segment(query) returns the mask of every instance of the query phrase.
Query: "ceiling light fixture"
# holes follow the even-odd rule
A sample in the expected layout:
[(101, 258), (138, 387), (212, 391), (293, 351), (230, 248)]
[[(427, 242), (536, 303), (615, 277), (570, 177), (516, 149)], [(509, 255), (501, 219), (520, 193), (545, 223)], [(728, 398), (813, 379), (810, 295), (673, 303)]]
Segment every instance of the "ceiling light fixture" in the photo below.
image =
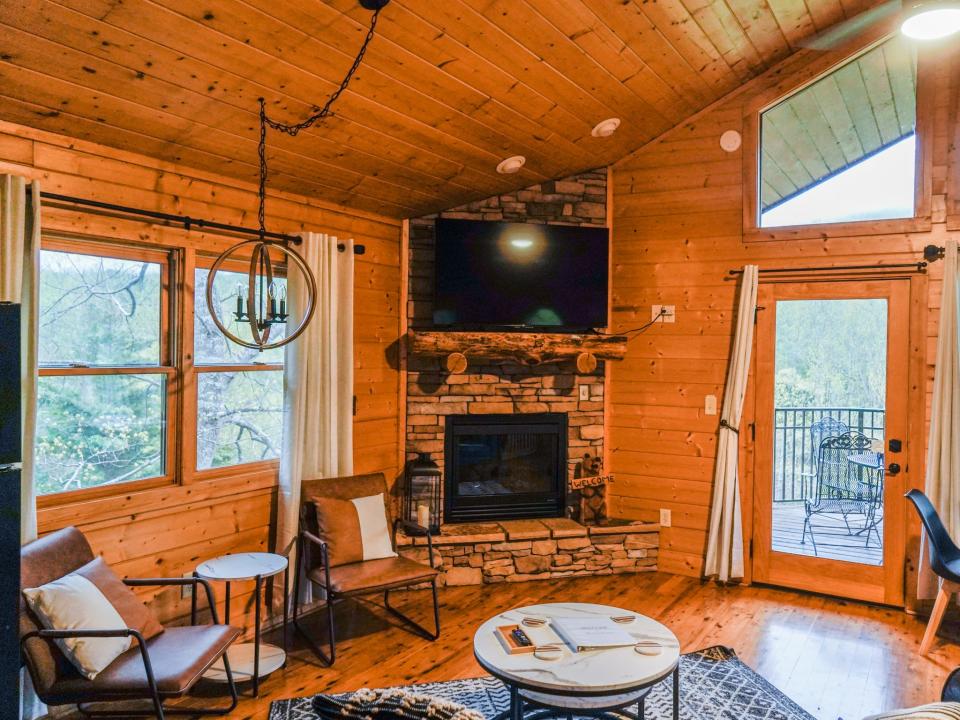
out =
[(526, 161), (526, 157), (519, 155), (515, 155), (507, 158), (501, 161), (496, 167), (496, 171), (501, 174), (513, 174), (519, 171), (524, 165)]
[(960, 2), (953, 0), (904, 0), (903, 4), (904, 14), (901, 30), (907, 37), (918, 40), (937, 40), (951, 35), (960, 31)]
[(620, 118), (613, 117), (601, 121), (595, 125), (591, 131), (591, 135), (598, 138), (603, 137), (609, 137), (617, 130), (621, 123)]
[[(314, 315), (317, 299), (317, 283), (311, 269), (303, 258), (285, 243), (266, 239), (265, 216), (266, 185), (268, 176), (266, 142), (268, 128), (294, 136), (332, 114), (332, 106), (346, 89), (360, 65), (367, 49), (374, 36), (379, 12), (390, 0), (360, 0), (361, 6), (373, 12), (367, 34), (351, 66), (337, 88), (327, 99), (322, 108), (300, 123), (288, 124), (272, 119), (267, 115), (265, 98), (259, 98), (259, 173), (258, 202), (259, 238), (242, 242), (228, 249), (215, 260), (207, 277), (206, 296), (208, 310), (215, 325), (228, 339), (239, 345), (262, 351), (286, 345), (302, 334)], [(221, 309), (215, 301), (214, 285), (217, 274), (223, 264), (233, 255), (250, 259), (246, 282), (238, 284), (236, 310), (232, 314), (236, 323), (249, 326), (251, 340), (245, 340), (229, 330), (220, 317)], [(274, 279), (280, 276), (278, 263), (285, 260), (286, 268), (297, 267), (306, 282), (307, 292), (299, 323), (294, 329), (287, 328), (286, 336), (271, 342), (270, 337), (272, 327), (286, 324), (291, 315), (287, 313), (286, 288)]]

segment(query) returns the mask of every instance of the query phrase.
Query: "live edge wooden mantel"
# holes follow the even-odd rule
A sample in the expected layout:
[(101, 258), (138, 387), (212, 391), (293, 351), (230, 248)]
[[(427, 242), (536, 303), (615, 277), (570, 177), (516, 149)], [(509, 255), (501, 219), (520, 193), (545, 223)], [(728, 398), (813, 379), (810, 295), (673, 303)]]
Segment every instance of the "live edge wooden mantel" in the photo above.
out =
[(626, 353), (627, 338), (623, 336), (500, 332), (458, 332), (409, 330), (408, 335), (408, 349), (414, 356), (444, 357), (446, 370), (455, 374), (465, 372), (470, 360), (512, 361), (529, 366), (575, 359), (579, 373), (589, 373), (596, 369), (598, 360), (622, 360)]

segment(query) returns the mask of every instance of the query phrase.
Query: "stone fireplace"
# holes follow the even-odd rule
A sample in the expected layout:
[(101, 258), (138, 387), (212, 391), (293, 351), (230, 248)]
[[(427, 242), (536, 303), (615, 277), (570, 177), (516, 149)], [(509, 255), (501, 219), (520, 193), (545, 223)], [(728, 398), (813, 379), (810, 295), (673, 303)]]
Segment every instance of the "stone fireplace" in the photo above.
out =
[[(562, 414), (566, 420), (563, 474), (566, 480), (573, 478), (585, 456), (603, 458), (605, 363), (601, 360), (595, 370), (586, 374), (578, 373), (573, 361), (530, 366), (512, 362), (472, 362), (465, 373), (449, 374), (439, 358), (407, 356), (406, 452), (408, 460), (425, 451), (437, 462), (447, 480), (448, 418), (465, 415), (480, 421), (486, 416)], [(606, 170), (596, 170), (487, 199), (441, 213), (446, 218), (600, 226), (606, 225)], [(413, 330), (430, 328), (432, 321), (434, 225), (436, 215), (410, 221), (408, 326)], [(578, 504), (569, 502), (557, 512), (554, 505), (535, 513), (514, 513), (513, 517), (554, 517), (578, 514)], [(465, 518), (459, 511), (453, 517)]]
[[(601, 360), (592, 372), (578, 372), (574, 360), (537, 365), (471, 360), (465, 372), (448, 372), (441, 358), (407, 354), (406, 439), (407, 460), (425, 451), (436, 461), (444, 477), (444, 519), (439, 536), (433, 538), (441, 584), (454, 585), (508, 582), (651, 571), (657, 569), (658, 525), (611, 520), (598, 524), (593, 522), (602, 512), (581, 519), (585, 504), (605, 508), (603, 487), (591, 482), (611, 470), (602, 466), (604, 447), (605, 363)], [(606, 222), (606, 170), (597, 170), (500, 195), (440, 213), (447, 218), (604, 226)], [(434, 216), (410, 220), (408, 324), (412, 331), (430, 329), (432, 318), (434, 235)], [(425, 537), (400, 536), (400, 554), (424, 562), (429, 558)], [(552, 441), (544, 440), (545, 428), (539, 426), (538, 433), (508, 431), (539, 424), (545, 418), (559, 418), (549, 430)]]
[(564, 515), (567, 480), (567, 415), (562, 413), (527, 414), (447, 415), (445, 426), (445, 453), (444, 522), (465, 522), (560, 517)]

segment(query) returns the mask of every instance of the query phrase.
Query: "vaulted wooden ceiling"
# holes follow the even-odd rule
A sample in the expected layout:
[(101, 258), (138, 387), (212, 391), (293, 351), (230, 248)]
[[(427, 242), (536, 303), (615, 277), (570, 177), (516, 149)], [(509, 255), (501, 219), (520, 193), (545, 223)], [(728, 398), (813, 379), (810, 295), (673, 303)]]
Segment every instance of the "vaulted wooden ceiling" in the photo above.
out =
[[(378, 33), (353, 84), (335, 106), (335, 115), (296, 138), (270, 134), (270, 186), (397, 217), (416, 216), (617, 160), (797, 49), (800, 41), (874, 4), (868, 0), (419, 0), (394, 0), (381, 12)], [(257, 177), (257, 97), (266, 97), (271, 116), (287, 122), (299, 121), (327, 97), (348, 67), (366, 31), (370, 15), (354, 0), (1, 0), (0, 5), (0, 118), (252, 181)], [(515, 153), (527, 156), (527, 166), (517, 175), (501, 176), (494, 171), (498, 161)], [(608, 139), (591, 138), (592, 125), (612, 115), (624, 119), (620, 130)]]

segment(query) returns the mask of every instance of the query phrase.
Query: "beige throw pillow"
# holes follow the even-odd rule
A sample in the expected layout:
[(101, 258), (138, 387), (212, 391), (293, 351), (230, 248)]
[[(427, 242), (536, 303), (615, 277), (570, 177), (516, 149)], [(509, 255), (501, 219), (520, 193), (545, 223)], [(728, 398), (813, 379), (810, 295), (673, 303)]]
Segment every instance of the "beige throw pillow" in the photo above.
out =
[[(126, 629), (126, 623), (101, 590), (88, 579), (78, 573), (72, 573), (38, 588), (23, 589), (23, 593), (31, 609), (46, 629), (59, 630), (117, 630)], [(55, 640), (61, 650), (85, 677), (92, 680), (115, 659), (131, 646), (131, 637), (85, 637)]]
[(315, 498), (314, 503), (320, 538), (326, 542), (330, 566), (335, 567), (356, 562), (397, 556), (392, 547), (390, 532), (386, 519), (384, 497), (381, 493), (376, 495), (348, 500), (333, 498)]

